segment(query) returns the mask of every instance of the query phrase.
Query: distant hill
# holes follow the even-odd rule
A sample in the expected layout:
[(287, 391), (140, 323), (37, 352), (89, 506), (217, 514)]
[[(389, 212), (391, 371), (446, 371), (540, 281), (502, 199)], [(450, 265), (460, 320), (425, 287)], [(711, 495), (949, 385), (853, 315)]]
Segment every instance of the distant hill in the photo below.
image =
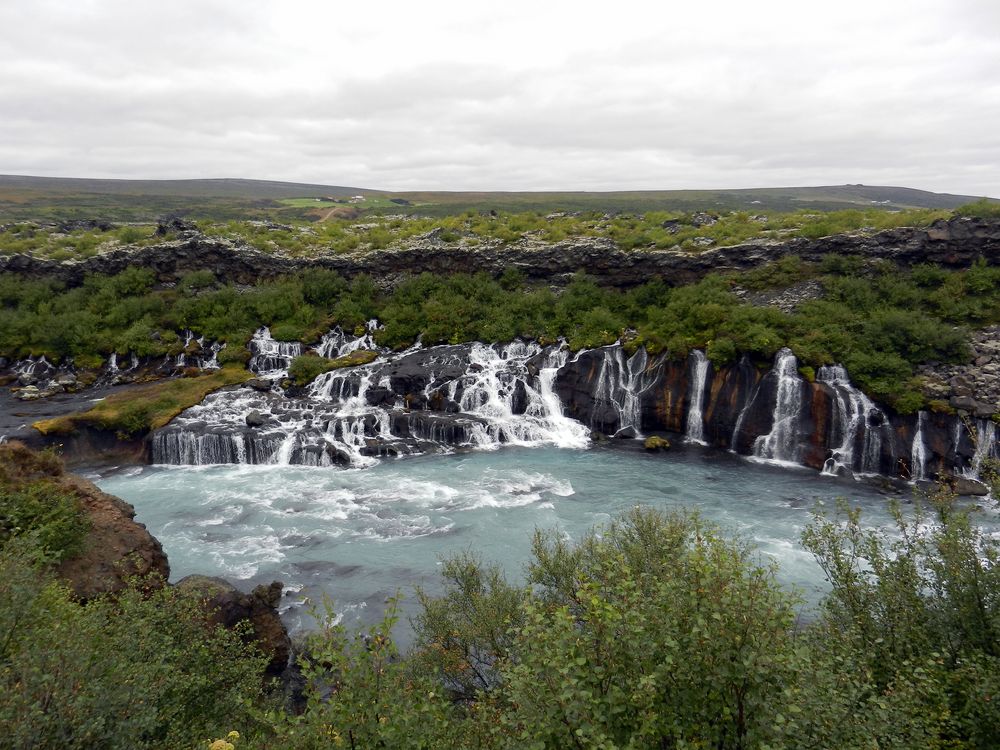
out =
[(8, 188), (47, 192), (57, 194), (92, 193), (111, 195), (152, 195), (182, 197), (213, 197), (217, 198), (272, 199), (332, 195), (336, 196), (357, 194), (360, 188), (235, 178), (162, 180), (97, 179), (83, 178), (64, 178), (0, 175), (0, 190)]
[(670, 211), (792, 211), (804, 208), (817, 211), (879, 207), (887, 209), (926, 208), (951, 209), (974, 200), (979, 196), (944, 194), (902, 187), (853, 185), (746, 189), (587, 192), (474, 192), (428, 191), (392, 192), (353, 187), (243, 179), (139, 180), (64, 178), (0, 175), (0, 221), (95, 218), (117, 221), (151, 221), (166, 215), (182, 215), (190, 218), (220, 220), (254, 218), (287, 219), (316, 219), (327, 216), (336, 203), (360, 194), (367, 198), (356, 205), (357, 210), (377, 213), (456, 214), (467, 210), (647, 212), (655, 210)]

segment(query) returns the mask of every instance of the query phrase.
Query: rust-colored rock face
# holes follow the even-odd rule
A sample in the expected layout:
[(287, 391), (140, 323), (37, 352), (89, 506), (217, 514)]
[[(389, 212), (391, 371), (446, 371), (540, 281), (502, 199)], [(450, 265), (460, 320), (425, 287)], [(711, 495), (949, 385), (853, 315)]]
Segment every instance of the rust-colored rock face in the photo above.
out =
[(98, 489), (93, 483), (76, 476), (64, 473), (61, 461), (54, 454), (34, 452), (17, 442), (0, 444), (0, 479), (13, 485), (43, 480), (56, 491), (70, 494), (76, 497), (89, 522), (89, 528), (80, 553), (61, 562), (55, 572), (69, 584), (76, 596), (82, 600), (122, 590), (130, 578), (150, 579), (150, 585), (163, 585), (170, 574), (168, 562), (160, 544), (143, 525), (134, 520), (135, 512), (131, 505)]
[[(797, 462), (814, 469), (883, 474), (908, 479), (915, 475), (910, 463), (917, 426), (917, 415), (902, 415), (870, 403), (849, 405), (844, 383), (800, 380), (801, 400), (794, 427), (795, 440), (789, 451)], [(662, 355), (636, 360), (645, 363), (641, 368), (623, 360), (613, 346), (584, 352), (561, 369), (554, 385), (567, 414), (601, 433), (614, 434), (624, 427), (622, 405), (628, 401), (621, 392), (627, 385), (638, 402), (639, 423), (631, 425), (638, 431), (684, 433), (692, 399), (690, 360), (673, 361)], [(745, 357), (735, 365), (717, 368), (709, 362), (702, 405), (703, 440), (711, 446), (729, 449), (746, 456), (753, 453), (760, 437), (768, 435), (774, 426), (779, 378), (775, 371)], [(926, 453), (923, 474), (926, 478), (953, 476), (971, 466), (978, 447), (970, 434), (970, 425), (950, 414), (924, 414), (921, 439)], [(605, 376), (618, 361), (612, 382)]]
[(79, 477), (68, 475), (65, 479), (65, 487), (77, 495), (90, 520), (91, 526), (85, 541), (83, 551), (76, 557), (62, 561), (56, 572), (68, 582), (77, 597), (86, 600), (101, 594), (118, 592), (123, 589), (130, 578), (150, 579), (151, 585), (163, 585), (169, 576), (169, 564), (160, 542), (148, 532), (144, 525), (134, 520), (135, 512), (132, 506), (118, 498), (102, 492), (92, 483)]

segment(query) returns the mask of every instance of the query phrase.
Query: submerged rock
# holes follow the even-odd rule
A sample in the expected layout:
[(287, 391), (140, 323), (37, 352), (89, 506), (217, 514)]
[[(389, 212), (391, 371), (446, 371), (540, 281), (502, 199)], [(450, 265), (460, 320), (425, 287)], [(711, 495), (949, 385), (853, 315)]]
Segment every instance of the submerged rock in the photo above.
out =
[(645, 450), (653, 452), (671, 449), (671, 444), (668, 439), (658, 436), (650, 436), (645, 439), (644, 444)]
[(978, 480), (960, 475), (949, 476), (946, 480), (956, 494), (963, 496), (985, 496), (989, 494), (990, 490), (986, 483)]

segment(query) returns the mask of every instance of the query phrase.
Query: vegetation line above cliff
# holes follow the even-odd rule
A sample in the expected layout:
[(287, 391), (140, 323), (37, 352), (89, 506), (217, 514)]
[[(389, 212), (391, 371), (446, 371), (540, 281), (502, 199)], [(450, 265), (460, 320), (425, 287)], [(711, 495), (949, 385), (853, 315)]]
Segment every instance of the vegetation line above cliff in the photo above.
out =
[[(234, 220), (223, 223), (202, 221), (196, 227), (203, 234), (249, 245), (268, 254), (304, 258), (401, 247), (419, 241), (470, 249), (488, 243), (504, 245), (525, 241), (556, 242), (581, 238), (606, 239), (623, 250), (674, 249), (690, 252), (760, 240), (785, 241), (796, 238), (814, 239), (846, 232), (870, 233), (902, 227), (924, 227), (953, 215), (995, 215), (999, 209), (985, 202), (952, 212), (938, 209), (911, 209), (898, 212), (875, 208), (820, 212), (805, 210), (784, 213), (651, 211), (644, 214), (566, 213), (481, 213), (473, 211), (447, 216), (378, 215), (281, 224), (268, 221)], [(116, 247), (149, 245), (172, 237), (169, 225), (130, 225), (119, 227), (106, 222), (81, 221), (43, 224), (21, 222), (0, 226), (0, 256), (18, 253), (55, 260), (84, 259)], [(175, 228), (196, 226), (177, 223)]]
[[(219, 362), (245, 363), (249, 355), (245, 347), (254, 329), (267, 324), (275, 339), (314, 343), (335, 324), (351, 331), (373, 317), (385, 324), (376, 336), (381, 344), (399, 349), (421, 337), (426, 345), (477, 340), (492, 342), (520, 337), (550, 342), (563, 335), (574, 349), (606, 345), (622, 337), (629, 345), (682, 358), (693, 348), (704, 348), (715, 365), (731, 364), (742, 351), (767, 362), (781, 346), (790, 346), (807, 368), (840, 361), (868, 394), (906, 413), (924, 404), (914, 369), (923, 362), (961, 362), (968, 356), (968, 330), (1000, 320), (1000, 268), (980, 262), (961, 272), (924, 265), (905, 272), (890, 263), (829, 255), (819, 264), (807, 264), (794, 257), (735, 276), (710, 275), (698, 283), (672, 289), (659, 279), (625, 292), (600, 287), (595, 281), (579, 275), (561, 291), (529, 283), (513, 268), (496, 280), (484, 274), (442, 277), (426, 274), (404, 281), (391, 293), (380, 292), (370, 278), (360, 276), (348, 282), (329, 270), (313, 269), (248, 288), (219, 283), (209, 271), (192, 272), (171, 288), (157, 288), (153, 271), (136, 267), (112, 277), (89, 276), (81, 287), (68, 289), (53, 279), (29, 281), (11, 274), (0, 275), (0, 355), (10, 359), (41, 354), (53, 361), (72, 357), (77, 369), (95, 368), (112, 352), (152, 357), (175, 356), (185, 351), (184, 330), (227, 344)], [(776, 289), (813, 280), (815, 289), (790, 311), (744, 303), (735, 292)]]

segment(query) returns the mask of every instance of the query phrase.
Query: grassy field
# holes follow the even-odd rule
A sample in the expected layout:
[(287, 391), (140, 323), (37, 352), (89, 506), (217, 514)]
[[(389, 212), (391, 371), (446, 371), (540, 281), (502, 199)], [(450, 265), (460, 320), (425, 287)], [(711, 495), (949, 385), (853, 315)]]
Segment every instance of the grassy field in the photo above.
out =
[(98, 180), (8, 176), (0, 175), (0, 224), (15, 221), (97, 218), (120, 222), (150, 222), (166, 215), (178, 215), (197, 220), (269, 219), (274, 221), (315, 220), (322, 218), (317, 208), (328, 207), (324, 198), (348, 199), (358, 194), (366, 197), (358, 208), (366, 213), (404, 213), (425, 216), (443, 216), (492, 211), (549, 213), (559, 211), (618, 213), (717, 211), (792, 212), (802, 209), (825, 211), (853, 208), (907, 209), (912, 208), (951, 209), (975, 199), (971, 196), (953, 195), (896, 187), (851, 185), (728, 190), (682, 190), (598, 192), (392, 192), (354, 187), (233, 179), (197, 180)]

